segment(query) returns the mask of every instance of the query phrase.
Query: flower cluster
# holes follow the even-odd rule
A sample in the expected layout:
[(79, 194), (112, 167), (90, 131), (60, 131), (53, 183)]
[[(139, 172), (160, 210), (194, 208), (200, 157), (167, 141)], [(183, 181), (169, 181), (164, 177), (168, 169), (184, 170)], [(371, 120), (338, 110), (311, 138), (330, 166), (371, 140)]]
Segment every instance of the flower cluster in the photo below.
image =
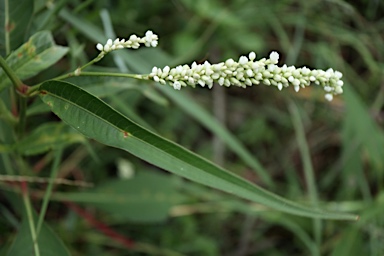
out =
[(241, 56), (237, 62), (232, 59), (216, 64), (211, 64), (207, 61), (201, 65), (194, 62), (191, 66), (185, 65), (181, 65), (174, 68), (167, 66), (162, 69), (154, 67), (148, 77), (153, 80), (162, 84), (170, 83), (175, 89), (180, 90), (181, 86), (190, 86), (194, 87), (198, 84), (203, 87), (206, 85), (210, 88), (216, 83), (229, 87), (233, 85), (245, 88), (248, 86), (257, 85), (261, 83), (275, 86), (280, 90), (292, 85), (296, 92), (312, 83), (322, 86), (326, 93), (325, 98), (329, 101), (333, 100), (333, 95), (341, 94), (343, 91), (342, 73), (331, 69), (325, 71), (317, 69), (312, 70), (306, 67), (298, 68), (286, 65), (278, 66), (279, 54), (275, 51), (270, 54), (268, 59), (264, 58), (255, 62), (256, 55), (253, 51), (247, 56)]
[(130, 36), (128, 40), (124, 39), (119, 40), (121, 39), (117, 38), (113, 42), (112, 39), (108, 39), (106, 44), (104, 45), (103, 45), (99, 43), (95, 46), (103, 55), (114, 50), (126, 48), (130, 48), (137, 49), (139, 48), (141, 44), (143, 44), (147, 47), (156, 47), (158, 44), (158, 36), (155, 34), (150, 30), (149, 30), (145, 33), (145, 37), (141, 38), (134, 35), (134, 34)]

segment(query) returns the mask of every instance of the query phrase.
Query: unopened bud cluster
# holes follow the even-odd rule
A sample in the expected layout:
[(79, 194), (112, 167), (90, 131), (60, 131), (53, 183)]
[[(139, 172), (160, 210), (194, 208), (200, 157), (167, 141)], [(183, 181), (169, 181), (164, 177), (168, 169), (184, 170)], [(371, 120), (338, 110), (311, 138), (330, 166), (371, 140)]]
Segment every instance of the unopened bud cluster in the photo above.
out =
[(124, 39), (120, 39), (118, 38), (113, 41), (112, 39), (108, 39), (106, 44), (104, 45), (103, 45), (99, 43), (95, 46), (100, 52), (101, 50), (101, 54), (105, 54), (114, 50), (126, 48), (130, 48), (137, 49), (143, 44), (147, 47), (156, 47), (158, 44), (158, 36), (155, 34), (150, 30), (149, 30), (145, 33), (145, 37), (141, 38), (135, 35), (134, 34), (130, 36), (128, 40)]
[(326, 93), (325, 98), (329, 101), (333, 100), (333, 95), (341, 94), (343, 91), (342, 73), (331, 69), (325, 71), (317, 69), (312, 70), (306, 67), (299, 68), (284, 65), (280, 67), (277, 64), (279, 59), (279, 55), (276, 51), (270, 54), (268, 59), (264, 58), (255, 62), (256, 54), (252, 52), (247, 56), (241, 56), (237, 62), (232, 59), (216, 64), (211, 64), (207, 61), (201, 65), (194, 62), (191, 66), (185, 65), (181, 65), (174, 68), (167, 66), (162, 69), (154, 67), (149, 75), (149, 78), (162, 84), (170, 83), (176, 89), (180, 90), (181, 86), (190, 86), (195, 87), (197, 84), (203, 87), (206, 85), (210, 88), (216, 83), (229, 87), (233, 85), (245, 88), (248, 86), (257, 85), (261, 83), (275, 86), (280, 90), (292, 85), (296, 92), (312, 83), (322, 86)]

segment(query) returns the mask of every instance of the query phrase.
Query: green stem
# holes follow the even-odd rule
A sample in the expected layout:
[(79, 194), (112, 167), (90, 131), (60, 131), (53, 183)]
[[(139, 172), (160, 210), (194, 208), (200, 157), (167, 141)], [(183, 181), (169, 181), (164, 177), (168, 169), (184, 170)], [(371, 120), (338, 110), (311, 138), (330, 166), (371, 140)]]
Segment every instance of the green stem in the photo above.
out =
[(11, 160), (9, 154), (3, 153), (1, 153), (1, 157), (3, 161), (3, 165), (5, 170), (8, 175), (15, 175), (14, 168), (13, 170)]
[[(63, 80), (70, 77), (79, 76), (103, 76), (116, 77), (120, 77), (131, 78), (141, 80), (149, 80), (148, 75), (129, 74), (121, 73), (98, 72), (82, 72), (75, 74), (77, 72), (75, 71), (54, 78), (51, 80)], [(38, 90), (41, 84), (41, 83), (30, 87), (29, 88), (25, 94), (29, 96), (38, 91)]]
[(101, 60), (105, 55), (105, 53), (100, 53), (97, 57), (92, 60), (76, 70), (80, 71), (79, 72), (89, 66)]
[(42, 205), (39, 216), (36, 229), (36, 236), (38, 237), (41, 227), (43, 223), (46, 211), (48, 207), (49, 200), (52, 193), (53, 185), (59, 169), (59, 166), (62, 154), (62, 148), (61, 148), (56, 151), (56, 152), (53, 164), (52, 163), (51, 173), (47, 189), (44, 196)]
[(4, 19), (5, 25), (5, 47), (6, 57), (10, 52), (10, 40), (8, 28), (9, 28), (9, 2), (10, 1), (6, 0), (4, 2), (4, 9), (5, 15)]
[(26, 117), (27, 103), (26, 98), (22, 97), (19, 97), (19, 126), (18, 126), (20, 138), (22, 138), (24, 134), (26, 121)]
[[(312, 162), (311, 163), (310, 151), (305, 136), (304, 128), (301, 119), (299, 111), (296, 105), (292, 102), (289, 103), (289, 108), (292, 118), (296, 134), (296, 137), (302, 160), (306, 185), (307, 185), (309, 197), (314, 207), (317, 208), (319, 204), (318, 199), (318, 195), (315, 178)], [(316, 248), (319, 250), (321, 243), (321, 236), (322, 224), (320, 219), (313, 219), (314, 234), (315, 240), (318, 247)], [(317, 250), (317, 256), (319, 253)]]
[(25, 85), (22, 82), (16, 75), (3, 58), (4, 57), (0, 56), (0, 65), (18, 91), (22, 92), (24, 88)]
[(4, 102), (2, 101), (0, 101), (0, 119), (2, 119), (7, 122), (11, 125), (13, 125), (17, 124), (18, 121), (16, 117), (9, 111), (8, 110)]
[(38, 247), (36, 232), (33, 218), (32, 209), (28, 192), (27, 182), (22, 182), (21, 184), (23, 201), (26, 209), (28, 221), (30, 229), (32, 239), (33, 243), (34, 253), (35, 251), (35, 256), (40, 256), (39, 245)]

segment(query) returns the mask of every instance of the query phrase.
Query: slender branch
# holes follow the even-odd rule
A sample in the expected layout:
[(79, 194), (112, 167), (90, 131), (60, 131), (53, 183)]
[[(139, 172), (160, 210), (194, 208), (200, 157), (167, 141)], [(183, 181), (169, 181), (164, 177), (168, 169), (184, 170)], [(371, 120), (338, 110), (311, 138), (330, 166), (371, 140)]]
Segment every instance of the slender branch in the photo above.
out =
[(23, 201), (26, 209), (28, 221), (30, 229), (32, 239), (33, 243), (34, 253), (35, 251), (35, 256), (40, 256), (40, 252), (39, 247), (37, 240), (36, 231), (35, 227), (32, 213), (32, 209), (29, 196), (27, 184), (28, 183), (24, 182), (20, 184), (22, 185), (21, 186)]
[(0, 56), (0, 65), (18, 91), (22, 93), (26, 91), (26, 85), (22, 83), (22, 82), (16, 75), (3, 58), (4, 57)]
[(5, 0), (4, 3), (5, 15), (4, 19), (5, 29), (5, 48), (6, 54), (7, 56), (10, 52), (10, 45), (9, 28), (9, 0)]
[(68, 207), (79, 215), (90, 224), (101, 232), (108, 237), (118, 242), (128, 249), (132, 249), (135, 245), (134, 241), (133, 241), (126, 237), (118, 233), (102, 222), (97, 219), (90, 213), (86, 211), (80, 207), (76, 204), (68, 201), (64, 203), (68, 206)]
[[(319, 198), (317, 189), (315, 176), (309, 148), (305, 135), (304, 127), (301, 119), (299, 111), (296, 105), (291, 101), (289, 104), (289, 108), (296, 133), (296, 137), (298, 145), (302, 160), (304, 172), (305, 180), (308, 190), (308, 194), (312, 204), (314, 208), (318, 208), (319, 204)], [(317, 246), (315, 255), (320, 255), (319, 249), (321, 245), (322, 223), (320, 219), (316, 218), (313, 220), (314, 236)]]
[(19, 116), (18, 121), (19, 119), (18, 131), (21, 139), (23, 137), (25, 129), (26, 121), (26, 117), (27, 103), (26, 98), (22, 97), (19, 97)]
[[(63, 80), (70, 77), (79, 76), (101, 76), (118, 77), (131, 78), (141, 80), (149, 80), (148, 75), (128, 74), (124, 73), (120, 73), (100, 72), (80, 72), (76, 74), (77, 70), (79, 70), (78, 68), (76, 71), (72, 72), (53, 78), (52, 80)], [(26, 95), (30, 96), (37, 92), (39, 88), (41, 84), (42, 83), (29, 87), (26, 93)]]
[(38, 220), (36, 228), (36, 236), (38, 237), (40, 231), (42, 226), (46, 211), (47, 210), (49, 201), (52, 191), (55, 178), (57, 175), (62, 154), (62, 148), (61, 148), (56, 151), (56, 152), (54, 161), (52, 165), (50, 178), (44, 197), (43, 201)]

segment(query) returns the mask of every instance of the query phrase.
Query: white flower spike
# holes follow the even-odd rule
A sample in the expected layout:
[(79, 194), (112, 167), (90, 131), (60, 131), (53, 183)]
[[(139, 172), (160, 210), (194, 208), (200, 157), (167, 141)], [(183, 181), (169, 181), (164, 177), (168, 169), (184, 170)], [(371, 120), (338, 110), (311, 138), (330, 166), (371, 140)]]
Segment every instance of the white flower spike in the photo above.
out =
[(121, 39), (117, 38), (113, 42), (112, 39), (108, 39), (105, 45), (103, 45), (100, 43), (97, 44), (96, 47), (101, 53), (100, 54), (104, 55), (114, 50), (126, 48), (130, 48), (137, 49), (139, 48), (141, 44), (143, 44), (147, 47), (156, 47), (158, 44), (158, 36), (155, 34), (150, 30), (149, 30), (145, 33), (145, 37), (141, 38), (136, 36), (134, 34), (130, 36), (128, 40), (124, 39), (119, 40)]
[(279, 54), (274, 51), (269, 54), (269, 59), (264, 58), (260, 60), (255, 60), (256, 56), (254, 52), (249, 53), (248, 57), (244, 56), (240, 57), (237, 63), (232, 58), (214, 65), (207, 62), (198, 65), (195, 61), (191, 66), (185, 65), (180, 65), (174, 68), (167, 66), (163, 69), (154, 67), (148, 78), (157, 82), (164, 84), (168, 81), (177, 91), (183, 86), (188, 85), (194, 87), (197, 85), (204, 87), (212, 88), (214, 82), (220, 85), (228, 87), (232, 85), (245, 88), (248, 86), (257, 85), (261, 83), (271, 86), (275, 86), (280, 90), (291, 85), (296, 92), (312, 83), (316, 85), (320, 85), (325, 91), (325, 99), (331, 101), (334, 95), (342, 94), (343, 81), (341, 79), (343, 73), (329, 69), (325, 71), (317, 69), (312, 70), (306, 67), (298, 68), (291, 66), (278, 66)]

